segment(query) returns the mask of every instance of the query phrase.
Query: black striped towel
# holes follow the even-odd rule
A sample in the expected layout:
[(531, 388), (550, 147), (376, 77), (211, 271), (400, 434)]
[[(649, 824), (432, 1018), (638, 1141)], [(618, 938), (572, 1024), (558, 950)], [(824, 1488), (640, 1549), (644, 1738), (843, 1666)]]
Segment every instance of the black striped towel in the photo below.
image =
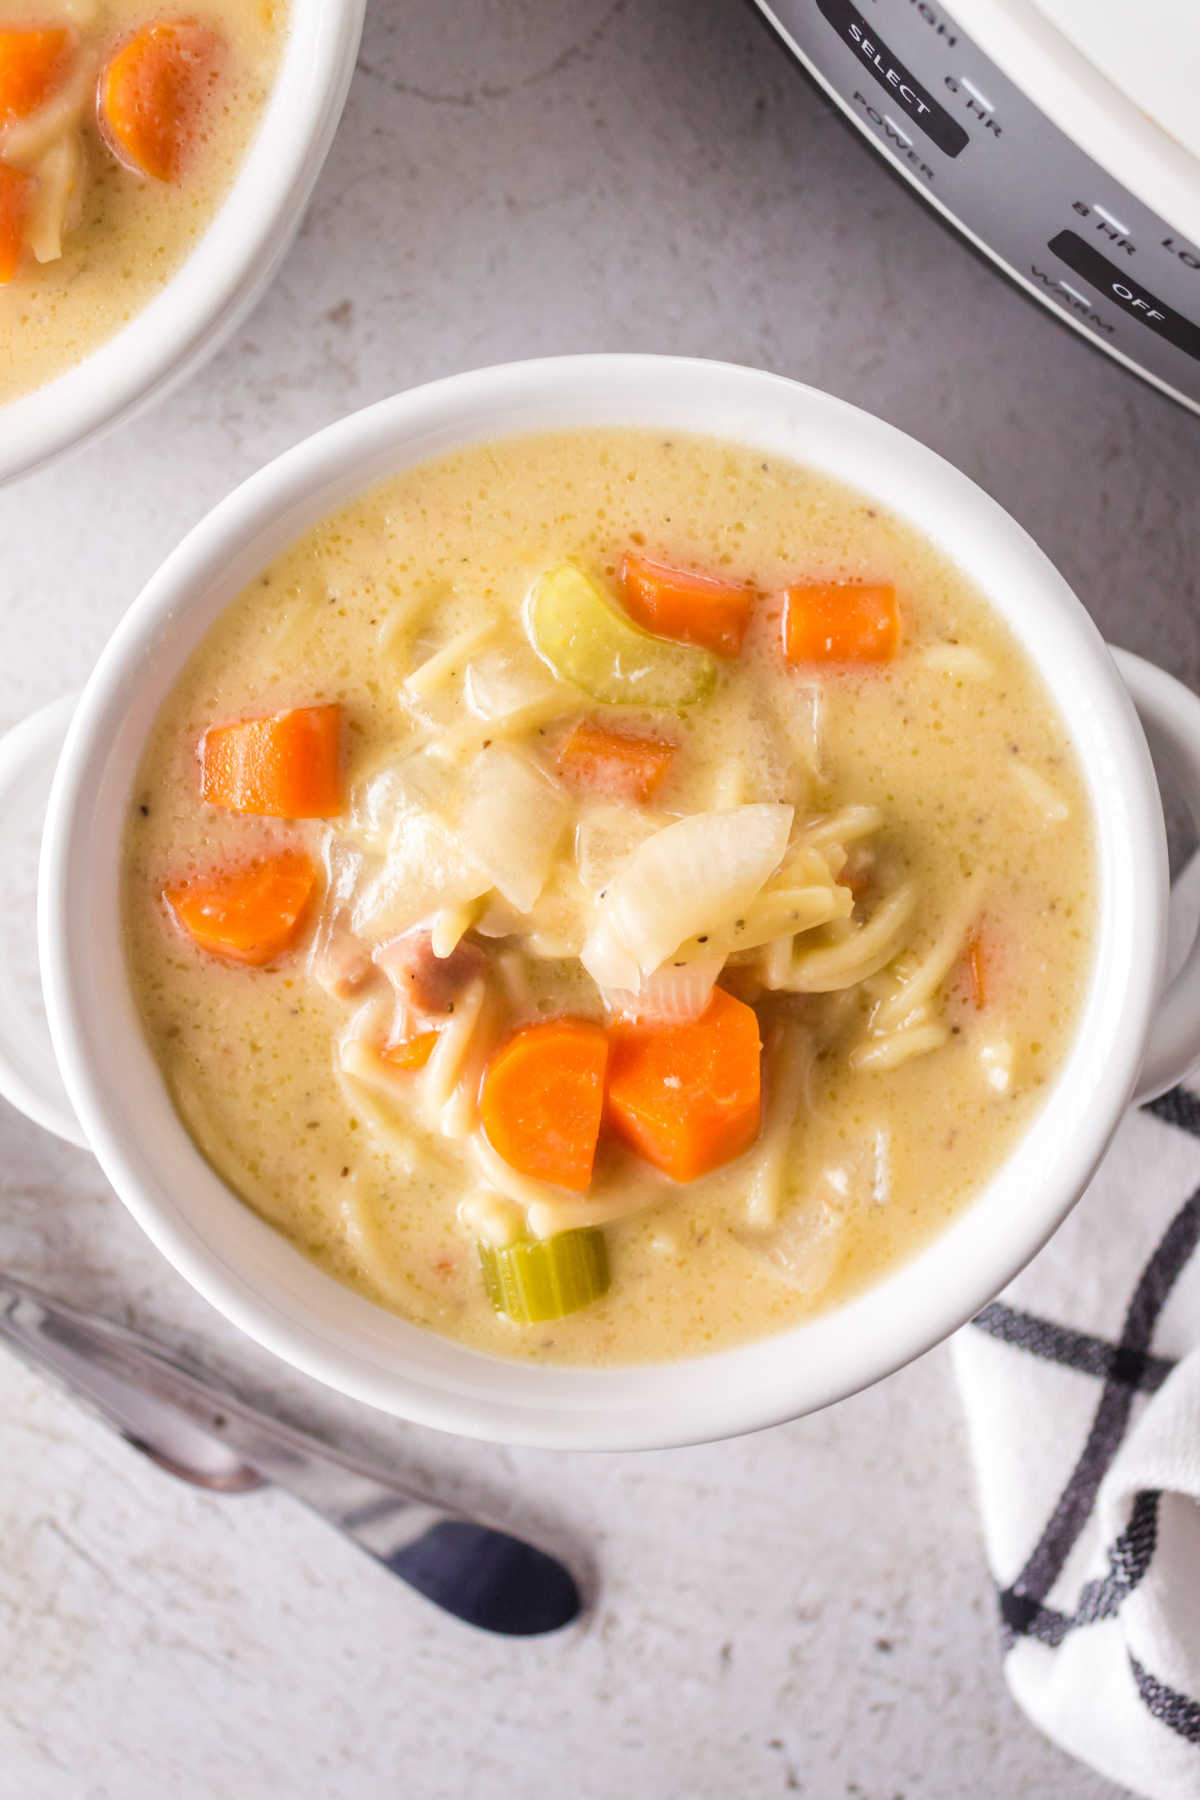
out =
[(976, 1467), (987, 1550), (998, 1587), (1007, 1679), (1015, 1698), (1047, 1735), (1109, 1777), (1151, 1800), (1200, 1800), (1200, 1228), (1200, 1100), (1189, 1088), (1179, 1088), (1126, 1119), (1098, 1176), (1053, 1241), (1017, 1280), (953, 1341)]

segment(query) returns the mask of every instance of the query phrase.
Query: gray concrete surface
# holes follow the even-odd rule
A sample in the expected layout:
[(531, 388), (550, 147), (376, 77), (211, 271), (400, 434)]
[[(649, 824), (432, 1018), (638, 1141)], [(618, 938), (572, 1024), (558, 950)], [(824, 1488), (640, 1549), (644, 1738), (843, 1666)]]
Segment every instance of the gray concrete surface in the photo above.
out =
[[(530, 1796), (867, 1796), (871, 1800), (1099, 1800), (1117, 1790), (1050, 1748), (1015, 1711), (1004, 1688), (956, 1401), (944, 1352), (839, 1409), (749, 1441), (637, 1458), (505, 1453), (402, 1428), (294, 1379), (227, 1329), (159, 1262), (83, 1155), (55, 1145), (6, 1109), (0, 1111), (0, 1259), (27, 1276), (208, 1356), (246, 1387), (313, 1421), (594, 1558), (600, 1589), (589, 1622), (559, 1641), (502, 1646), (443, 1620), (279, 1495), (215, 1501), (176, 1486), (8, 1359), (0, 1360), (0, 1795), (30, 1800), (215, 1800), (255, 1793), (297, 1800)], [(960, 464), (1038, 537), (1112, 637), (1200, 681), (1196, 562), (1200, 423), (1095, 354), (1010, 289), (920, 209), (833, 117), (739, 0), (623, 0), (592, 10), (576, 0), (372, 0), (359, 75), (306, 226), (275, 288), (238, 338), (201, 378), (119, 436), (1, 496), (0, 725), (82, 680), (122, 608), (187, 526), (262, 460), (343, 411), (427, 377), (512, 356), (600, 347), (680, 351), (759, 363), (817, 383), (879, 412)]]

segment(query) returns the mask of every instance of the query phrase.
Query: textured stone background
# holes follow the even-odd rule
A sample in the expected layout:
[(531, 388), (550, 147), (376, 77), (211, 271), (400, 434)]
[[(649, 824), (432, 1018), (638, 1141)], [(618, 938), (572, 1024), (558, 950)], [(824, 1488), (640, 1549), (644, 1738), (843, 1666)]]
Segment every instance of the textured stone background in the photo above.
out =
[[(593, 1559), (601, 1584), (589, 1621), (559, 1641), (503, 1646), (445, 1621), (280, 1495), (213, 1501), (174, 1484), (9, 1360), (0, 1358), (0, 1795), (30, 1800), (222, 1800), (251, 1794), (489, 1800), (564, 1790), (588, 1796), (864, 1795), (873, 1800), (1098, 1800), (1117, 1791), (1043, 1743), (1004, 1692), (956, 1401), (944, 1352), (828, 1414), (736, 1444), (631, 1458), (506, 1453), (399, 1427), (298, 1381), (224, 1328), (144, 1243), (89, 1163), (0, 1107), (0, 1257), (28, 1277), (206, 1355), (246, 1388), (309, 1420)], [(730, 0), (629, 0), (590, 9), (577, 0), (375, 0), (342, 129), (295, 252), (256, 317), (201, 379), (117, 437), (1, 496), (0, 725), (82, 680), (118, 614), (180, 534), (236, 481), (310, 429), (394, 389), (462, 367), (548, 351), (631, 348), (727, 357), (795, 374), (875, 410), (959, 463), (1033, 531), (1113, 638), (1200, 678), (1195, 566), (1200, 425), (1035, 310), (932, 221), (830, 114), (745, 7)]]

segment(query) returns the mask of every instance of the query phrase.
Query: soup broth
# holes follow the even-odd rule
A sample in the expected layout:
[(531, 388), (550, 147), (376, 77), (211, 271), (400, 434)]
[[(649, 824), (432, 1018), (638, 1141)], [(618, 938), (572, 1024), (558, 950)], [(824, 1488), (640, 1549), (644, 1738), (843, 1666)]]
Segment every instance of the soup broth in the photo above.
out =
[[(287, 14), (286, 0), (204, 0), (177, 13), (155, 7), (150, 0), (63, 0), (20, 10), (10, 28), (0, 15), (0, 403), (29, 392), (77, 363), (129, 322), (165, 284), (200, 240), (233, 181), (262, 114), (277, 67)], [(141, 86), (156, 81), (159, 109), (150, 120)], [(6, 112), (5, 95), (10, 87), (16, 98)]]
[(407, 1318), (492, 1353), (575, 1364), (686, 1356), (775, 1331), (852, 1294), (916, 1250), (974, 1196), (1029, 1124), (1070, 1043), (1089, 969), (1093, 912), (1093, 833), (1081, 776), (1057, 711), (1013, 636), (963, 574), (911, 527), (818, 472), (736, 445), (632, 430), (587, 430), (477, 446), (397, 475), (305, 533), (228, 607), (188, 663), (149, 738), (131, 805), (125, 855), (128, 956), (146, 1031), (180, 1116), (205, 1156), (250, 1206), (335, 1277)]

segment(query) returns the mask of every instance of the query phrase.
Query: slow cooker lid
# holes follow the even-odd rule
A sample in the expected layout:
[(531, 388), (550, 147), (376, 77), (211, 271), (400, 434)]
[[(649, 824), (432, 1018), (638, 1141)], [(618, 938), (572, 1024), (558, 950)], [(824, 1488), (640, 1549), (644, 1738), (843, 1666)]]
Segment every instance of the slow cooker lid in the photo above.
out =
[(1185, 87), (1200, 65), (1200, 7), (1195, 0), (949, 0), (943, 14), (940, 0), (908, 0), (925, 23), (947, 33), (956, 22), (988, 58), (1074, 143), (1193, 246), (1200, 244), (1200, 121), (1189, 120)]
[(1033, 5), (1115, 88), (1123, 92), (1152, 120), (1194, 156), (1200, 157), (1200, 109), (1196, 105), (1195, 84), (1200, 65), (1200, 9), (1193, 0), (1050, 0), (1033, 0)]

